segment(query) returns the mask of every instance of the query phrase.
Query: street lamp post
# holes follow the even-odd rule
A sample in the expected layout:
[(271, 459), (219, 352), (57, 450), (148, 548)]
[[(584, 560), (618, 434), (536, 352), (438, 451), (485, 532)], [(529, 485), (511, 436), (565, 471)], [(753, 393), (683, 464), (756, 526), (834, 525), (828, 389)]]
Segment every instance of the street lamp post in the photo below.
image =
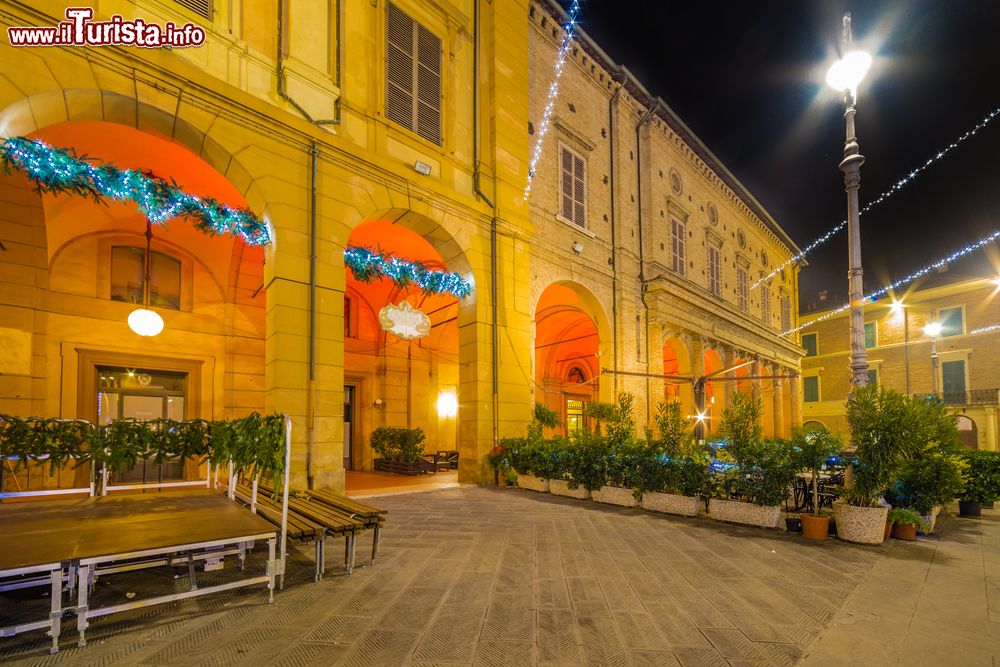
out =
[(926, 325), (924, 329), (925, 334), (931, 338), (931, 352), (932, 374), (931, 382), (932, 394), (936, 397), (938, 393), (937, 384), (939, 361), (936, 345), (936, 339), (940, 334), (942, 327), (941, 323), (937, 322), (933, 322)]
[(844, 156), (838, 167), (844, 174), (848, 206), (849, 267), (850, 335), (851, 354), (850, 363), (852, 386), (861, 387), (868, 385), (868, 368), (864, 337), (863, 291), (858, 190), (860, 183), (860, 168), (864, 161), (855, 132), (855, 110), (857, 87), (864, 77), (871, 63), (871, 58), (866, 52), (850, 49), (852, 43), (851, 16), (848, 12), (843, 18), (842, 58), (831, 66), (827, 74), (827, 81), (830, 86), (844, 94), (846, 133)]

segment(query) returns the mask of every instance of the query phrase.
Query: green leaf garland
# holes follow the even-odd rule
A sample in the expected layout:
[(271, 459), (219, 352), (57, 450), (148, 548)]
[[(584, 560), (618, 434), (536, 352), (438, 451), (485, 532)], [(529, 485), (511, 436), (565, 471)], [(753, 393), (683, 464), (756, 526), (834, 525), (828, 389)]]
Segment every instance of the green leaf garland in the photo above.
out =
[(344, 253), (345, 264), (357, 280), (364, 283), (372, 283), (383, 277), (388, 278), (399, 288), (416, 287), (426, 294), (449, 294), (459, 298), (467, 296), (472, 292), (472, 285), (457, 273), (440, 270), (430, 269), (423, 262), (403, 259), (382, 251), (360, 246), (348, 246)]

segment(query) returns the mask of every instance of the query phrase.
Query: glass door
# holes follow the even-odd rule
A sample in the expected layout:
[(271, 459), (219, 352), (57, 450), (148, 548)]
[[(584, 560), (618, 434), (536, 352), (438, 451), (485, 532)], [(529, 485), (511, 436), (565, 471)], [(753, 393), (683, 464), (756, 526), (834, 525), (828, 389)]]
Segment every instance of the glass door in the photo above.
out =
[[(188, 374), (135, 368), (97, 367), (97, 408), (99, 424), (106, 424), (115, 419), (132, 419), (147, 421), (162, 418), (182, 420), (185, 414), (185, 393)], [(132, 468), (115, 471), (115, 479), (124, 483), (179, 481), (184, 479), (183, 461), (179, 459), (166, 460), (159, 464), (150, 459), (138, 463)]]

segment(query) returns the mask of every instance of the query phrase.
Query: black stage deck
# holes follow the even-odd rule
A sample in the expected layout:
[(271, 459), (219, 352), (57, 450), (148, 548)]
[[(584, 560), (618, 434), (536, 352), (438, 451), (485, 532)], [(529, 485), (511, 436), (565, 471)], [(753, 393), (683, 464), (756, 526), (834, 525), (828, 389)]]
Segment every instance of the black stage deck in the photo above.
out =
[(0, 571), (48, 563), (54, 563), (204, 542), (254, 535), (276, 535), (275, 526), (217, 493), (206, 490), (118, 495), (88, 498), (0, 504), (0, 534), (3, 546), (0, 550)]

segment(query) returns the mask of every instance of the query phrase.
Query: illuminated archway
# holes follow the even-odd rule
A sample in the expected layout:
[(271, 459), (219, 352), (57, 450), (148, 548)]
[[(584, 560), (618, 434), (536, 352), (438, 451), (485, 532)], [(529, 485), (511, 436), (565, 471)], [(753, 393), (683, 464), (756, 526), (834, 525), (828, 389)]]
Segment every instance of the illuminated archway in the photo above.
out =
[[(682, 338), (676, 336), (665, 339), (662, 349), (663, 359), (663, 373), (668, 376), (691, 377), (691, 357), (689, 348)], [(665, 401), (679, 400), (681, 404), (682, 414), (686, 416), (693, 415), (694, 411), (692, 393), (692, 386), (690, 382), (671, 380), (665, 380), (664, 397)]]
[[(400, 288), (387, 278), (379, 278), (369, 283), (361, 282), (348, 269), (346, 278), (344, 318), (345, 383), (353, 414), (345, 415), (344, 464), (346, 469), (371, 469), (375, 455), (368, 444), (372, 429), (382, 426), (421, 428), (427, 436), (425, 451), (460, 450), (458, 421), (461, 411), (459, 365), (459, 340), (460, 300), (449, 294), (427, 294), (415, 286)], [(428, 241), (434, 234), (424, 235), (414, 231), (427, 220), (412, 213), (371, 219), (354, 228), (348, 240), (349, 245), (369, 248), (406, 260), (421, 262), (429, 269), (450, 271), (462, 265), (461, 261), (446, 262), (440, 250), (448, 247), (448, 241), (437, 244)], [(428, 317), (429, 333), (413, 340), (402, 338), (406, 333), (383, 324), (379, 318), (384, 308), (391, 312), (405, 302)]]
[(555, 410), (563, 424), (558, 431), (566, 433), (584, 424), (583, 411), (587, 403), (600, 400), (601, 356), (607, 338), (608, 324), (600, 304), (591, 292), (577, 283), (566, 281), (551, 284), (544, 289), (536, 303), (534, 322), (534, 366), (535, 400)]

